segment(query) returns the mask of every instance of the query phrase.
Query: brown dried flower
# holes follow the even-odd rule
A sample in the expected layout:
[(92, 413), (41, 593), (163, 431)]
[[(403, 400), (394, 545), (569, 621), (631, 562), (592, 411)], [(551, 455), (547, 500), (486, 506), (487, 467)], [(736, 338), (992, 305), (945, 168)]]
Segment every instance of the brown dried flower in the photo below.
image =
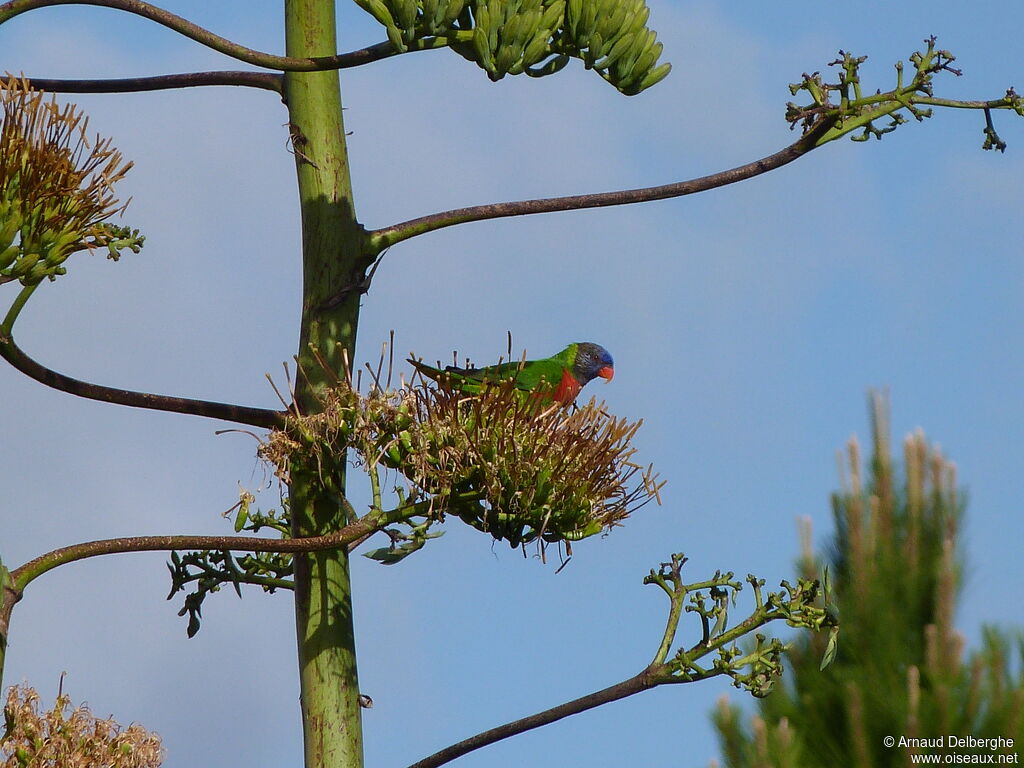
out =
[(0, 236), (0, 284), (17, 279), (27, 286), (66, 272), (62, 264), (72, 252), (106, 245), (116, 259), (118, 246), (137, 250), (143, 240), (137, 234), (105, 222), (125, 208), (114, 195), (114, 186), (132, 166), (111, 144), (111, 139), (88, 138), (88, 119), (73, 105), (58, 106), (56, 99), (30, 87), (26, 80), (12, 76), (0, 81)]
[(52, 709), (39, 713), (39, 694), (26, 684), (10, 687), (4, 712), (5, 732), (0, 742), (0, 754), (5, 758), (1, 768), (155, 768), (163, 762), (160, 737), (135, 723), (123, 730), (113, 719), (98, 719), (83, 705), (66, 714), (71, 698), (60, 692)]

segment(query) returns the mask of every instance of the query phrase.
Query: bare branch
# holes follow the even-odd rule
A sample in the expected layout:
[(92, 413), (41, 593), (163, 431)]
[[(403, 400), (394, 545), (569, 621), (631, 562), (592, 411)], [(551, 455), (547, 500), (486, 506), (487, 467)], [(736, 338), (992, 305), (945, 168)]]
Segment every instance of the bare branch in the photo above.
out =
[(640, 674), (606, 688), (549, 709), (486, 731), (452, 745), (413, 764), (409, 768), (435, 768), (470, 752), (501, 740), (551, 723), (572, 715), (636, 694), (654, 687), (664, 681), (656, 679), (647, 669)]
[[(746, 577), (754, 591), (756, 607), (753, 613), (736, 627), (722, 633), (730, 605), (743, 585), (729, 573), (718, 572), (710, 579), (690, 584), (682, 583), (681, 568), (687, 559), (680, 552), (646, 576), (643, 583), (658, 585), (671, 600), (666, 632), (654, 661), (638, 674), (619, 683), (544, 711), (483, 732), (446, 748), (414, 764), (409, 768), (434, 768), (489, 744), (664, 684), (690, 683), (723, 675), (731, 677), (735, 685), (759, 696), (766, 696), (782, 671), (780, 658), (785, 646), (781, 641), (756, 634), (756, 648), (744, 655), (735, 642), (771, 621), (784, 620), (791, 626), (820, 631), (828, 627), (835, 634), (837, 625), (827, 608), (819, 605), (820, 586), (817, 581), (800, 579), (796, 587), (783, 580), (783, 591), (763, 596), (764, 581), (751, 576)], [(682, 614), (684, 601), (689, 601), (684, 611), (699, 613), (704, 630), (702, 639), (688, 650), (680, 649), (671, 658), (667, 658)], [(703, 667), (696, 662), (711, 654), (717, 656), (711, 665)], [(715, 622), (715, 630), (709, 630), (712, 618)]]
[(299, 538), (268, 538), (239, 536), (165, 535), (115, 538), (82, 543), (62, 547), (39, 556), (10, 572), (12, 588), (20, 598), (25, 586), (40, 575), (61, 565), (97, 556), (129, 552), (210, 549), (257, 552), (304, 553), (344, 547), (351, 551), (369, 535), (408, 512), (401, 508), (384, 514), (369, 514), (337, 531), (322, 536)]
[(66, 376), (50, 369), (33, 360), (18, 347), (8, 331), (0, 330), (0, 355), (18, 370), (45, 385), (80, 397), (128, 406), (215, 418), (266, 428), (280, 427), (284, 422), (285, 412), (216, 402), (147, 393), (120, 389), (89, 383)]
[(771, 155), (725, 171), (681, 182), (629, 190), (488, 204), (463, 208), (432, 214), (369, 232), (369, 238), (375, 250), (380, 250), (412, 237), (453, 225), (489, 219), (637, 203), (672, 198), (696, 193), (731, 184), (769, 172), (794, 161), (814, 149), (817, 139), (831, 128), (835, 118), (825, 117), (794, 143)]
[(203, 86), (242, 86), (268, 90), (279, 93), (283, 92), (282, 75), (250, 71), (207, 71), (146, 77), (107, 79), (62, 79), (28, 78), (30, 88), (55, 93), (117, 93), (140, 92)]
[[(388, 41), (347, 53), (330, 56), (295, 58), (271, 54), (246, 47), (211, 32), (175, 14), (140, 0), (10, 0), (0, 5), (0, 24), (27, 11), (58, 5), (88, 5), (111, 8), (135, 14), (151, 20), (225, 55), (253, 65), (283, 71), (317, 71), (354, 67), (400, 53)], [(446, 38), (428, 38), (410, 45), (409, 50), (425, 50), (447, 46)]]

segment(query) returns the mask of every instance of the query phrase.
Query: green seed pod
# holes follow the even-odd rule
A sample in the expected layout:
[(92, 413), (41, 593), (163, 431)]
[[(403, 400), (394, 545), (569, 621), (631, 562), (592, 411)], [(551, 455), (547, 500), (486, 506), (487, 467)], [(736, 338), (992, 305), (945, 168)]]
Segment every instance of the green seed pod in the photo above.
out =
[(479, 26), (473, 29), (473, 39), (472, 41), (477, 63), (489, 73), (493, 73), (495, 70), (490, 48), (487, 41), (487, 35), (483, 29)]
[(444, 14), (438, 18), (438, 28), (443, 29), (450, 26), (462, 15), (463, 11), (466, 7), (466, 0), (450, 0), (444, 8)]
[[(624, 24), (627, 12), (627, 7), (616, 0), (607, 0), (599, 4), (597, 10), (597, 18), (595, 32), (600, 34), (605, 41), (615, 41), (622, 35), (630, 31)], [(588, 44), (594, 54), (598, 54), (592, 41)]]
[(644, 51), (637, 59), (634, 65), (629, 80), (633, 83), (638, 84), (649, 73), (659, 57), (662, 51), (662, 45), (655, 41), (651, 46)]
[[(656, 43), (656, 34), (650, 30), (646, 30), (637, 34), (633, 43), (615, 67), (615, 84), (628, 85), (631, 79), (637, 62), (643, 54)], [(643, 72), (637, 71), (638, 76)]]
[(27, 286), (36, 284), (40, 282), (46, 277), (53, 275), (56, 270), (41, 259), (21, 278), (21, 283)]
[(671, 69), (671, 64), (666, 62), (651, 70), (642, 78), (633, 91), (626, 95), (634, 95), (658, 83), (668, 75)]
[(580, 52), (580, 56), (586, 69), (591, 69), (597, 66), (597, 61), (600, 57), (598, 51), (609, 48), (609, 44), (604, 39), (600, 32), (595, 32), (590, 38), (588, 47)]
[(632, 31), (638, 31), (646, 27), (650, 12), (649, 8), (645, 5), (641, 3), (635, 11), (635, 15), (629, 23), (629, 29)]
[(598, 30), (607, 39), (617, 40), (619, 36), (630, 31), (625, 22), (631, 10), (630, 5), (614, 0), (603, 0), (598, 7)]
[(402, 37), (402, 32), (395, 26), (390, 26), (385, 28), (388, 39), (397, 50), (404, 53), (409, 49)]
[(617, 66), (621, 69), (625, 61), (629, 60), (631, 55), (635, 58), (646, 43), (645, 30), (638, 32), (632, 32), (624, 35), (612, 46), (604, 60), (598, 63), (597, 67), (602, 70), (610, 70)]
[(248, 521), (249, 513), (249, 504), (248, 497), (246, 497), (241, 500), (238, 513), (235, 520), (234, 527), (235, 533), (240, 532), (244, 529), (245, 525)]
[(402, 31), (403, 42), (411, 42), (415, 37), (415, 28), (419, 7), (417, 0), (389, 0), (390, 9), (393, 17), (397, 23), (398, 28)]
[(646, 29), (643, 24), (636, 26), (631, 23), (638, 17), (635, 13), (631, 11), (624, 15), (618, 28), (618, 34), (624, 36), (631, 36), (643, 33)]
[(62, 263), (73, 253), (75, 245), (80, 242), (80, 238), (77, 233), (63, 233), (48, 247), (45, 258), (47, 263), (53, 267)]
[(20, 246), (12, 245), (0, 252), (0, 270), (4, 270), (14, 262), (20, 252)]
[(617, 87), (624, 81), (623, 72), (624, 66), (631, 56), (638, 55), (637, 48), (645, 43), (642, 33), (628, 33), (622, 35), (608, 56), (597, 66), (604, 78)]
[(421, 0), (422, 12), (423, 20), (431, 34), (436, 33), (436, 28), (440, 20), (438, 17), (439, 12), (443, 14), (445, 7), (443, 3), (438, 0)]
[(490, 23), (487, 29), (487, 40), (492, 56), (497, 49), (500, 41), (500, 32), (503, 25), (508, 16), (507, 9), (507, 3), (503, 0), (490, 0), (487, 7)]
[(521, 55), (514, 45), (503, 45), (498, 48), (495, 57), (495, 74), (499, 77), (509, 73), (510, 69), (515, 66)]
[(357, 0), (357, 2), (363, 9), (369, 13), (383, 25), (385, 26), (388, 38), (398, 51), (404, 53), (409, 49), (402, 38), (401, 32), (398, 28), (390, 11), (382, 0)]
[(506, 45), (513, 44), (520, 30), (524, 25), (525, 15), (517, 14), (511, 16), (500, 28), (499, 34), (501, 39)]
[(531, 40), (524, 50), (522, 57), (523, 68), (532, 66), (545, 58), (550, 52), (550, 39), (551, 35), (549, 29), (544, 29)]
[(565, 0), (556, 0), (545, 6), (543, 11), (539, 25), (539, 29), (546, 30), (549, 36), (556, 30), (562, 26), (565, 17), (566, 9), (566, 4)]
[(22, 255), (9, 270), (10, 277), (20, 278), (26, 275), (41, 259), (41, 254), (36, 253)]
[(589, 47), (590, 39), (597, 30), (597, 0), (579, 0), (579, 9), (572, 30), (571, 43), (579, 52)]
[(515, 42), (521, 57), (523, 49), (539, 34), (546, 33), (546, 29), (542, 25), (543, 14), (540, 8), (538, 7), (531, 10), (522, 16), (521, 28)]
[(0, 228), (0, 252), (11, 246), (15, 237), (19, 231), (21, 223), (20, 217), (13, 216), (3, 218), (3, 224)]
[(479, 30), (486, 38), (492, 25), (492, 19), (489, 7), (487, 3), (480, 3), (473, 7), (474, 30)]
[(603, 59), (594, 62), (594, 66), (599, 69), (604, 70), (608, 70), (629, 51), (636, 41), (636, 35), (631, 33), (620, 36)]
[(582, 13), (583, 0), (567, 0), (565, 12), (565, 29), (573, 41), (578, 40), (578, 28)]

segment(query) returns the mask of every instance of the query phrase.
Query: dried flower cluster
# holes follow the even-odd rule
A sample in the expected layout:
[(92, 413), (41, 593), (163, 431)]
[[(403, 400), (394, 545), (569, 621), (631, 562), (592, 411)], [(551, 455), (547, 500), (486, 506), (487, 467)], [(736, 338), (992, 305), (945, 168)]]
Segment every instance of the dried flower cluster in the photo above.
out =
[(71, 698), (60, 692), (52, 709), (39, 714), (39, 693), (27, 685), (11, 686), (4, 711), (5, 733), (0, 742), (0, 752), (4, 756), (3, 768), (154, 768), (162, 763), (161, 738), (134, 723), (124, 730), (111, 719), (98, 719), (83, 705), (66, 714)]
[(58, 106), (55, 99), (29, 87), (27, 81), (10, 76), (0, 83), (0, 107), (3, 113), (0, 128), (0, 283), (17, 279), (27, 286), (64, 273), (63, 262), (75, 251), (106, 246), (115, 260), (121, 247), (139, 251), (143, 239), (137, 232), (108, 224), (105, 220), (124, 211), (114, 193), (114, 186), (132, 167), (111, 144), (111, 140), (87, 136), (88, 119), (73, 105)]
[(572, 541), (600, 533), (622, 523), (635, 510), (657, 496), (660, 486), (654, 473), (633, 462), (632, 439), (641, 423), (615, 418), (594, 401), (574, 410), (544, 405), (507, 384), (491, 386), (474, 396), (422, 381), (398, 390), (375, 389), (363, 396), (343, 382), (325, 393), (320, 414), (293, 417), (285, 429), (272, 433), (260, 454), (275, 465), (281, 478), (297, 470), (317, 472), (328, 490), (341, 486), (330, 476), (344, 464), (348, 447), (356, 452), (356, 461), (374, 473), (379, 465), (399, 471), (409, 483), (408, 502), (429, 500), (429, 515), (439, 520), (448, 513), (514, 547), (531, 542)]

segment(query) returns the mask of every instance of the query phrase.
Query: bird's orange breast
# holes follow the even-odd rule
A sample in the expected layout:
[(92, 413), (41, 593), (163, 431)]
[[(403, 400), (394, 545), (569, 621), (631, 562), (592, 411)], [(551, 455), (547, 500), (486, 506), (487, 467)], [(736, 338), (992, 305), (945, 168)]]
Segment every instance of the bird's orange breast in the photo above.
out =
[(564, 405), (568, 405), (575, 401), (582, 388), (580, 384), (568, 369), (564, 369), (561, 380), (551, 396), (553, 400)]

